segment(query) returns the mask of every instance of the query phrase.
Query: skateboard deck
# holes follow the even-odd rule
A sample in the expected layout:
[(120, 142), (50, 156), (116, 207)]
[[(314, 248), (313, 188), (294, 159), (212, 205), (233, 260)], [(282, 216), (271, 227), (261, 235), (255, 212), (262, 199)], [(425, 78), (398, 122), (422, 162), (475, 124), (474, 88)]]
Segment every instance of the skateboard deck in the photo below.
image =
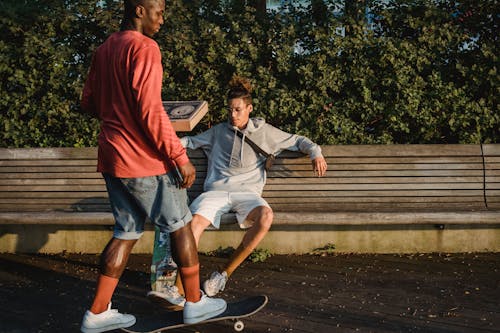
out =
[(177, 272), (177, 266), (173, 260), (171, 251), (170, 236), (168, 232), (161, 232), (159, 228), (155, 226), (155, 237), (151, 268), (151, 291), (161, 291), (166, 286), (171, 286), (175, 284)]
[[(173, 260), (171, 250), (170, 237), (168, 232), (162, 232), (155, 225), (155, 236), (150, 278), (152, 291), (160, 291), (166, 286), (171, 286), (175, 284), (177, 272), (177, 266)], [(193, 101), (163, 101), (163, 106), (172, 124), (175, 131), (190, 132), (201, 120), (208, 111), (208, 102), (201, 100)], [(177, 169), (177, 181), (181, 181), (182, 177)]]
[(183, 324), (183, 311), (172, 312), (168, 312), (161, 314), (141, 316), (137, 316), (136, 324), (127, 328), (122, 328), (123, 331), (130, 333), (158, 333), (169, 330), (198, 325), (225, 320), (231, 320), (235, 321), (233, 325), (234, 330), (238, 332), (244, 330), (244, 324), (240, 319), (254, 314), (261, 310), (267, 304), (268, 300), (267, 296), (263, 295), (255, 296), (234, 302), (227, 302), (227, 308), (224, 312), (217, 316), (204, 321), (193, 324)]

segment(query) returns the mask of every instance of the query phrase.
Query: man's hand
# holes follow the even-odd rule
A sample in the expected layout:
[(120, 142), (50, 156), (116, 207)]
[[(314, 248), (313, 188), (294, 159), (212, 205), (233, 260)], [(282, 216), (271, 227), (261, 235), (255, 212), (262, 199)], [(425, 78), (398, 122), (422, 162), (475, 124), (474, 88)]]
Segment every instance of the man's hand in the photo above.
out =
[(318, 157), (313, 160), (312, 161), (313, 171), (316, 176), (321, 177), (325, 175), (326, 174), (327, 166), (326, 160), (321, 156), (322, 157)]
[(178, 166), (178, 169), (182, 177), (182, 181), (181, 188), (190, 188), (193, 184), (195, 180), (196, 175), (196, 171), (194, 166), (193, 166), (191, 162), (189, 162), (181, 166)]

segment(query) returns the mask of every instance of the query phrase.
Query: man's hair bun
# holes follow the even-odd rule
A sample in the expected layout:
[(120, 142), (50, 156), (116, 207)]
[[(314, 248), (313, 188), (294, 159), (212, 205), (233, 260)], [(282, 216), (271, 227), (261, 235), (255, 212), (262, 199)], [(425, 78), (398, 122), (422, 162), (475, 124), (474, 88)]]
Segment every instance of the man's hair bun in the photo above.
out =
[(239, 98), (245, 99), (247, 103), (251, 104), (252, 98), (251, 94), (253, 90), (253, 88), (249, 79), (234, 74), (229, 83), (228, 100)]

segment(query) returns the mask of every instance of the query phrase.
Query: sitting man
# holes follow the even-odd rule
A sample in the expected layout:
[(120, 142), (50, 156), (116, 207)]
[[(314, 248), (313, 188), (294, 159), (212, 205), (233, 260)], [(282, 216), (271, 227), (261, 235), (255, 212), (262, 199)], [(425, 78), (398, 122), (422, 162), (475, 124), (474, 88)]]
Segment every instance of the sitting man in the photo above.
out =
[[(191, 227), (197, 246), (204, 230), (211, 225), (218, 229), (220, 225), (220, 219), (223, 214), (229, 212), (235, 212), (240, 227), (247, 229), (240, 244), (222, 270), (213, 272), (210, 278), (204, 282), (203, 289), (208, 296), (212, 296), (223, 290), (228, 279), (235, 270), (252, 252), (264, 237), (270, 228), (273, 220), (273, 212), (269, 205), (261, 196), (266, 178), (266, 158), (244, 140), (246, 136), (268, 154), (278, 154), (284, 150), (299, 151), (310, 156), (314, 173), (318, 176), (324, 176), (328, 166), (321, 152), (321, 148), (306, 137), (286, 133), (268, 124), (261, 118), (250, 118), (250, 114), (253, 110), (250, 81), (244, 78), (236, 76), (231, 81), (227, 99), (228, 103), (229, 121), (219, 124), (196, 136), (188, 136), (181, 138), (182, 146), (192, 149), (202, 148), (208, 159), (208, 167), (206, 179), (204, 183), (204, 192), (191, 203), (190, 208), (193, 215)], [(182, 294), (182, 286), (177, 278), (177, 285), (166, 290), (163, 296), (161, 292), (150, 292), (150, 296), (156, 298), (160, 297), (173, 303), (179, 304), (179, 290)]]

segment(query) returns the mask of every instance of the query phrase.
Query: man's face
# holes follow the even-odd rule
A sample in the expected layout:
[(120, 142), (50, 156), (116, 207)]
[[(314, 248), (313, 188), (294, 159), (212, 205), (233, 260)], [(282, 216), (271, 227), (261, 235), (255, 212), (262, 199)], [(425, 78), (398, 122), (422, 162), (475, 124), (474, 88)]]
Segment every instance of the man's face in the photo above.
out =
[(145, 0), (144, 4), (140, 10), (142, 15), (140, 16), (143, 32), (146, 36), (151, 37), (159, 31), (161, 26), (164, 22), (165, 2), (164, 0)]
[(228, 109), (229, 115), (230, 120), (232, 125), (237, 127), (240, 129), (244, 129), (248, 122), (250, 113), (253, 109), (252, 104), (247, 104), (242, 98), (236, 98), (229, 101)]

